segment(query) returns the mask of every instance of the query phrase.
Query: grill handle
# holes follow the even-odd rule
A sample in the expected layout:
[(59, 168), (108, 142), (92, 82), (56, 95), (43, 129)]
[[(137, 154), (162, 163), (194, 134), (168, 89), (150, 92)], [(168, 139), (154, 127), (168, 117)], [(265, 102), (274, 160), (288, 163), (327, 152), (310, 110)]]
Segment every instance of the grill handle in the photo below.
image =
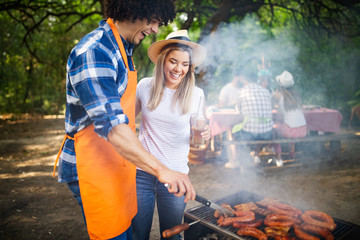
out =
[(211, 204), (211, 202), (205, 198), (201, 196), (200, 197), (197, 193), (195, 199), (198, 203), (199, 202), (207, 206), (210, 206)]

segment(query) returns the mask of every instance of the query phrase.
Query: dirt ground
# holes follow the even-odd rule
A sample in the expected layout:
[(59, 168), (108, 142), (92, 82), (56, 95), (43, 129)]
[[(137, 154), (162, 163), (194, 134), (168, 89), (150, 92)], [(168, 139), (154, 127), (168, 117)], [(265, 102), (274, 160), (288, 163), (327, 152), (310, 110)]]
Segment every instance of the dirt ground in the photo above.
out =
[[(1, 239), (75, 239), (80, 240), (88, 238), (79, 207), (65, 184), (58, 183), (56, 179), (52, 178), (53, 165), (63, 137), (64, 118), (47, 117), (43, 118), (12, 121), (0, 119), (0, 215), (0, 233)], [(212, 200), (216, 200), (243, 190), (250, 191), (260, 195), (272, 197), (304, 209), (314, 209), (326, 212), (334, 217), (360, 225), (360, 140), (342, 141), (342, 154), (336, 161), (327, 161), (329, 156), (310, 159), (301, 159), (294, 162), (286, 162), (284, 168), (278, 168), (270, 165), (245, 171), (225, 169), (221, 160), (215, 155), (209, 155), (205, 163), (200, 165), (190, 165), (190, 178), (199, 194)], [(157, 219), (155, 216), (151, 239), (159, 239), (160, 233), (158, 232)], [(197, 202), (189, 202), (186, 209), (199, 205)]]

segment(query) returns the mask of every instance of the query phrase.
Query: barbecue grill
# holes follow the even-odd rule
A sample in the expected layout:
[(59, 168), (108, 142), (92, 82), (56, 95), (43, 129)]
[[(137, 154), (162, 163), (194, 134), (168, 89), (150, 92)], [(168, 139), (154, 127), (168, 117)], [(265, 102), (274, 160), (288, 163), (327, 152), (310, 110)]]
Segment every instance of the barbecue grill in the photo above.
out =
[[(217, 225), (217, 219), (213, 216), (214, 210), (206, 206), (198, 206), (187, 210), (184, 214), (184, 222), (189, 223), (189, 224), (196, 221), (200, 221), (191, 225), (189, 229), (185, 231), (184, 236), (185, 240), (200, 239), (206, 235), (216, 233), (220, 236), (225, 237), (231, 239), (238, 239), (243, 240), (245, 239), (252, 240), (255, 238), (249, 237), (240, 236), (236, 234), (237, 229), (236, 229), (231, 226), (221, 226), (221, 227)], [(334, 218), (334, 220), (337, 226), (335, 230), (331, 232), (336, 240), (349, 240), (360, 239), (360, 226), (341, 220)], [(219, 204), (226, 203), (232, 205), (232, 206), (252, 201), (255, 202), (262, 200), (265, 197), (246, 191), (241, 191), (237, 193), (226, 197), (216, 201), (215, 202)], [(259, 229), (263, 230), (264, 226)]]

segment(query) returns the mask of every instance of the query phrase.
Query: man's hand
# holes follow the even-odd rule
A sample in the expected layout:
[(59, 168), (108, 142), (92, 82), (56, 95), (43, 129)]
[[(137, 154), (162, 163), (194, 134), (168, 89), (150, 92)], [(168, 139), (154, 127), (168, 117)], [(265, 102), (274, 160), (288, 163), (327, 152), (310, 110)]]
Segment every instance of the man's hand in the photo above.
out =
[(161, 170), (159, 175), (158, 176), (159, 181), (165, 184), (165, 183), (169, 185), (168, 189), (170, 193), (174, 193), (175, 196), (180, 197), (184, 195), (186, 196), (184, 200), (185, 204), (188, 200), (195, 200), (196, 193), (189, 179), (187, 174), (185, 174), (175, 171), (173, 171), (165, 167)]

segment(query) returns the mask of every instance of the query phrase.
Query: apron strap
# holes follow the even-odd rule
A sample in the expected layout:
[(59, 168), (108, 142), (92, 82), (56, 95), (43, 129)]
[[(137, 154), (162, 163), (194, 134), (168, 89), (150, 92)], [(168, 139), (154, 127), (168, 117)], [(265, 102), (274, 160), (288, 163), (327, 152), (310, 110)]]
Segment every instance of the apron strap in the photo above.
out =
[(249, 119), (256, 120), (259, 122), (265, 123), (270, 120), (269, 118), (257, 117), (252, 117), (244, 116), (244, 118), (242, 122), (233, 126), (232, 131), (233, 134), (240, 131), (245, 125), (248, 121)]
[[(122, 42), (120, 35), (118, 32), (116, 27), (114, 23), (111, 18), (108, 18), (107, 22), (110, 26), (112, 30), (116, 40), (119, 46), (120, 51), (123, 58), (123, 60), (128, 71), (130, 71), (128, 62), (127, 55), (125, 51), (125, 48), (121, 47), (120, 46), (120, 45)], [(132, 60), (132, 57), (131, 58)]]
[[(136, 127), (135, 124), (135, 104), (136, 98), (134, 93), (136, 92), (137, 80), (137, 72), (133, 63), (133, 60), (131, 56), (131, 62), (127, 61), (129, 60), (119, 33), (112, 19), (108, 18), (107, 22), (111, 28), (118, 45), (120, 52), (122, 58), (124, 62), (127, 69), (128, 78), (128, 82), (126, 87), (126, 91), (124, 93), (122, 97), (122, 99), (127, 99), (126, 101), (122, 100), (121, 102), (121, 106), (124, 110), (125, 114), (128, 116), (129, 120), (129, 125), (131, 129), (135, 132)], [(130, 63), (131, 63), (133, 67), (134, 71), (131, 71), (129, 67)]]
[(245, 116), (242, 122), (233, 126), (232, 131), (233, 134), (240, 131), (244, 126), (248, 120), (248, 118), (249, 117)]
[(55, 162), (54, 167), (53, 174), (53, 178), (55, 177), (55, 173), (57, 164), (61, 153), (65, 142), (67, 138), (71, 139), (75, 141), (75, 138), (72, 137), (66, 134), (67, 135), (65, 135), (60, 148)]

